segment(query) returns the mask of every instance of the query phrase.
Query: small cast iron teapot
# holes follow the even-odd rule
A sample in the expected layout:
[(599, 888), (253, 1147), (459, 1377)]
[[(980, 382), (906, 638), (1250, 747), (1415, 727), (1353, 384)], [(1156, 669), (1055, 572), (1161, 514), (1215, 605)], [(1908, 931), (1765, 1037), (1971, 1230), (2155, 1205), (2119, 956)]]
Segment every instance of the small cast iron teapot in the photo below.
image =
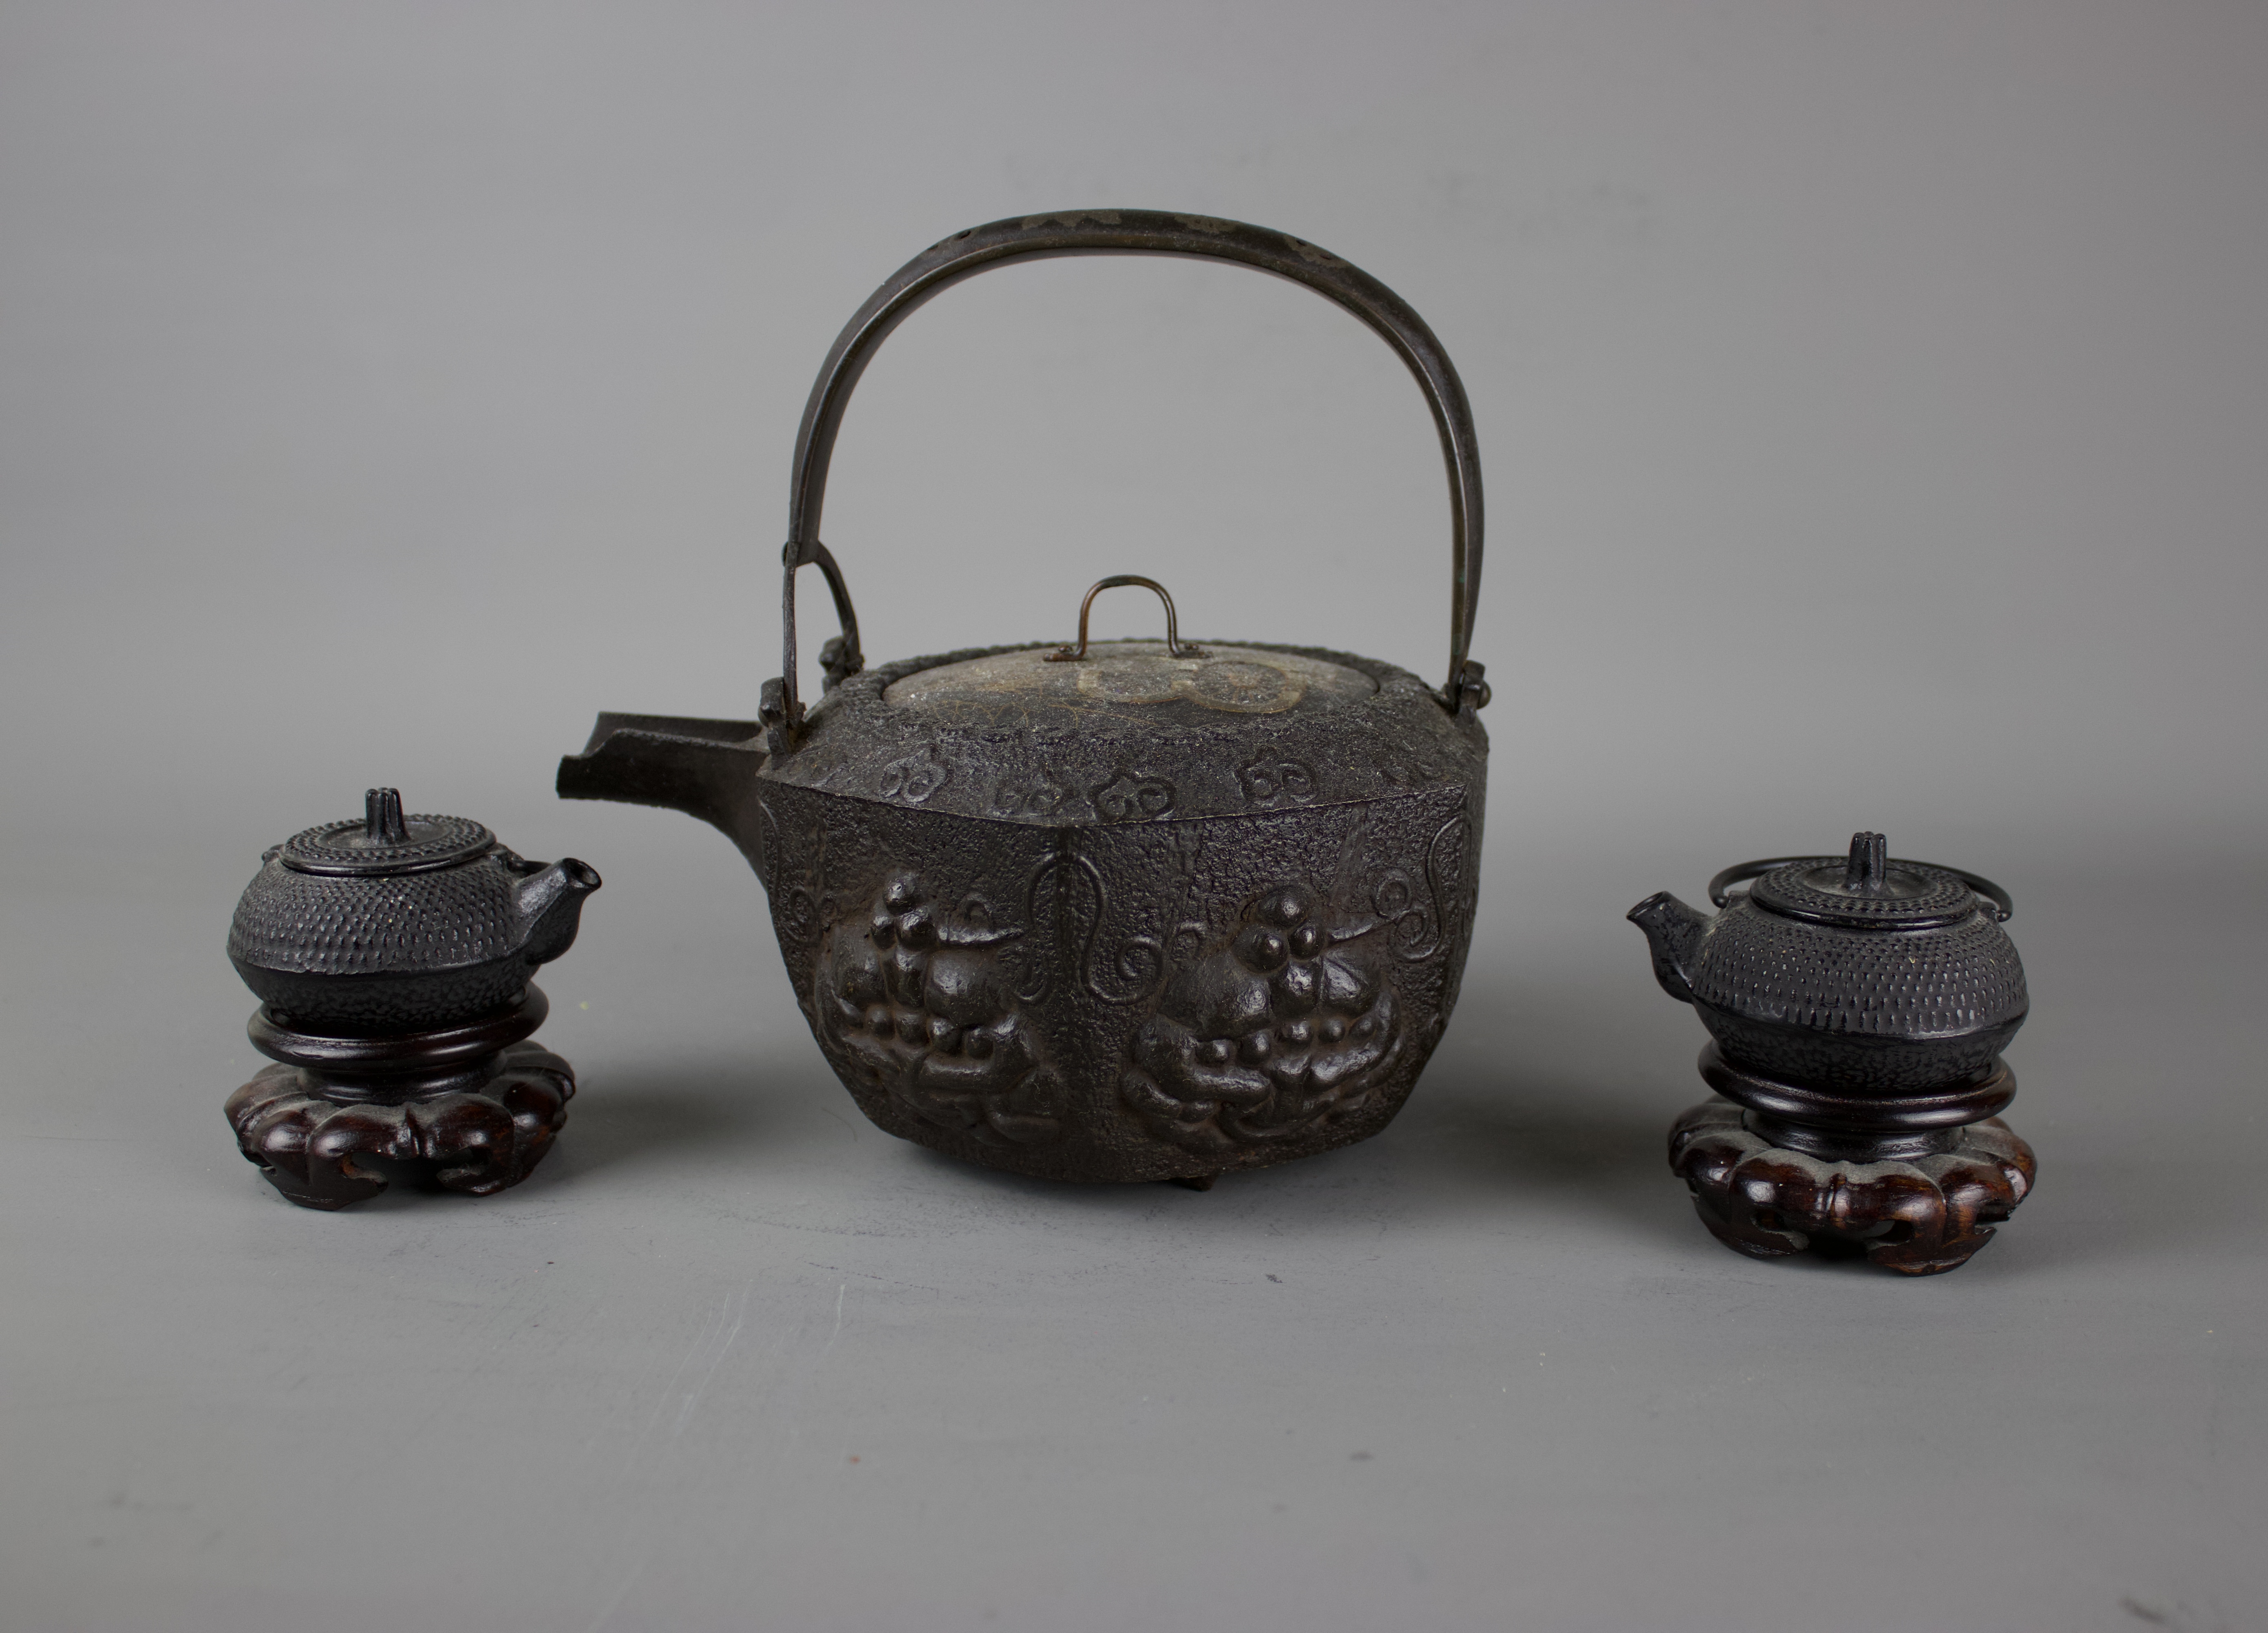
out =
[[(1208, 218), (1107, 210), (1000, 222), (959, 233), (917, 256), (869, 299), (836, 340), (809, 398), (796, 450), (784, 596), (784, 660), (755, 722), (602, 713), (585, 753), (561, 761), (559, 794), (672, 807), (709, 820), (733, 839), (761, 876), (797, 996), (824, 1053), (869, 1118), (892, 1133), (987, 1165), (1051, 1179), (1191, 1181), (1309, 1155), (1376, 1134), (1409, 1094), (1453, 1009), (1470, 935), (1484, 793), (1486, 686), (1468, 650), (1482, 558), (1482, 488), (1469, 410), (1456, 373), (1423, 320), (1388, 289), (1337, 257), (1284, 233)], [(845, 580), (817, 532), (828, 462), (850, 394), (879, 344), (914, 309), (954, 282), (1010, 261), (1101, 253), (1192, 256), (1238, 262), (1307, 285), (1351, 311), (1394, 346), (1424, 388), (1443, 444), (1452, 499), (1451, 652), (1443, 689), (1375, 660), (1298, 647), (1181, 641), (1170, 596), (1148, 579), (1112, 578), (1087, 593), (1077, 641), (954, 652), (865, 669)], [(822, 651), (826, 694), (807, 713), (796, 689), (795, 573), (808, 564), (827, 579), (843, 632)], [(1165, 604), (1166, 641), (1087, 641), (1086, 610), (1100, 590), (1125, 584), (1154, 589)]]
[(228, 956), (276, 1023), (301, 1032), (346, 1037), (416, 1033), (447, 1027), (495, 1012), (520, 998), (534, 968), (564, 954), (575, 938), (584, 902), (601, 883), (596, 870), (572, 858), (548, 865), (527, 861), (502, 846), (484, 825), (453, 816), (404, 815), (397, 789), (369, 789), (364, 818), (312, 827), (263, 853), (263, 867), (242, 894), (228, 937)]
[[(1958, 869), (1889, 858), (1881, 834), (1857, 833), (1846, 857), (1789, 857), (1749, 862), (1718, 874), (1708, 889), (1719, 914), (1705, 915), (1665, 891), (1647, 898), (1627, 915), (1647, 935), (1660, 985), (1697, 1011), (1727, 1063), (1742, 1070), (1819, 1089), (1880, 1096), (1913, 1096), (1954, 1086), (1985, 1070), (2022, 1023), (2029, 1008), (2021, 962), (2001, 925), (2014, 912), (2009, 895), (1992, 883)], [(1729, 886), (1753, 879), (1746, 894), (1727, 898)]]

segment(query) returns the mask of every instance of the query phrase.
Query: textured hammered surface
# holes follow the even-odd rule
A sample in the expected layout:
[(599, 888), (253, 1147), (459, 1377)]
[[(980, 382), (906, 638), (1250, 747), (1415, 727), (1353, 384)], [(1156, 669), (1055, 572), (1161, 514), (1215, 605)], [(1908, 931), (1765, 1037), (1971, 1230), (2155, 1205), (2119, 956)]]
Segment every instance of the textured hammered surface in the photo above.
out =
[(366, 873), (438, 867), (479, 854), (495, 846), (494, 835), (482, 824), (456, 816), (428, 814), (407, 816), (405, 839), (390, 842), (370, 839), (364, 818), (333, 823), (305, 830), (284, 843), (281, 858), (287, 865), (319, 872)]
[(1979, 898), (1967, 883), (1944, 869), (1903, 861), (1889, 862), (1881, 890), (1870, 893), (1843, 887), (1849, 860), (1845, 856), (1802, 859), (1759, 877), (1749, 889), (1756, 904), (1834, 924), (1882, 927), (1898, 924), (1946, 923), (1959, 920), (1977, 910)]
[(426, 872), (357, 877), (306, 874), (272, 860), (257, 874), (241, 898), (228, 938), (228, 953), (243, 979), (284, 1024), (314, 1031), (356, 1035), (429, 1030), (509, 1005), (524, 991), (534, 966), (516, 895), (529, 865), (500, 848), (461, 866)]
[(256, 876), (241, 898), (227, 944), (232, 959), (259, 967), (331, 976), (394, 974), (483, 963), (515, 950), (525, 934), (517, 906), (518, 858), (499, 850), (463, 866), (426, 872), (360, 877), (306, 874), (273, 861)]
[(1167, 664), (1154, 643), (1097, 643), (1085, 664), (1045, 665), (1031, 647), (972, 650), (893, 663), (846, 679), (812, 710), (805, 741), (763, 772), (770, 780), (911, 809), (1054, 828), (1287, 810), (1387, 798), (1478, 783), (1486, 740), (1476, 722), (1450, 715), (1418, 676), (1375, 661), (1320, 649), (1248, 646), (1230, 649), (1235, 661)]
[(1788, 919), (1738, 898), (1708, 922), (1690, 973), (1696, 1008), (1731, 1062), (1750, 1070), (1826, 1088), (1878, 1093), (1918, 1092), (1956, 1081), (1983, 1068), (2020, 1026), (2029, 1006), (2023, 972), (2014, 947), (1987, 907), (1952, 925), (1917, 930), (1848, 929)]
[(1702, 941), (1691, 979), (1697, 1001), (1746, 1018), (1837, 1032), (1900, 1038), (1971, 1031), (2021, 1018), (2029, 1005), (2023, 972), (2013, 944), (1989, 911), (1979, 911), (1955, 926), (1914, 932), (1847, 930), (1790, 920), (1737, 900), (1712, 921)]

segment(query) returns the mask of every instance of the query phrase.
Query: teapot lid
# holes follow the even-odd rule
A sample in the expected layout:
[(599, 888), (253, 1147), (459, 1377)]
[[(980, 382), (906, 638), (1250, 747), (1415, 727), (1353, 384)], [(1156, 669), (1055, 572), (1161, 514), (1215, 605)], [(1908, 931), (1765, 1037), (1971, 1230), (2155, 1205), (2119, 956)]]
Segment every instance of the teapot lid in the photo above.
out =
[[(1270, 715), (1371, 697), (1379, 690), (1374, 677), (1317, 655), (1240, 646), (1196, 645), (1181, 641), (1173, 598), (1161, 583), (1137, 575), (1114, 575), (1092, 587), (1081, 604), (1076, 647), (1002, 649), (924, 667), (888, 684), (883, 698), (895, 707), (922, 706), (940, 715), (997, 715), (1004, 705), (1031, 724), (1043, 719), (1062, 729), (1090, 729), (1093, 714), (1163, 708), (1152, 720), (1195, 724), (1211, 713)], [(1163, 644), (1145, 641), (1089, 642), (1089, 616), (1096, 597), (1107, 588), (1145, 587), (1158, 595), (1164, 610), (1167, 637)]]
[[(1417, 676), (1373, 660), (1310, 647), (1182, 641), (1170, 595), (1156, 582), (1123, 574), (1096, 584), (1081, 608), (1078, 644), (964, 650), (831, 676), (829, 689), (788, 747), (776, 743), (760, 774), (765, 780), (939, 813), (1059, 828), (1286, 811), (1474, 787), (1484, 780), (1486, 738), (1469, 706), (1453, 715)], [(1166, 640), (1089, 641), (1086, 614), (1099, 591), (1121, 585), (1151, 588), (1165, 606)]]
[(1271, 715), (1369, 698), (1378, 691), (1377, 681), (1362, 672), (1309, 654), (1211, 644), (1201, 649), (1145, 641), (1098, 642), (1077, 662), (1064, 661), (1057, 649), (1032, 648), (991, 653), (919, 670), (887, 686), (885, 700), (896, 708), (922, 706), (958, 713), (970, 705), (989, 714), (1005, 706), (1076, 729), (1083, 715), (1135, 708), (1160, 711), (1157, 718), (1190, 725), (1223, 715)]
[(1854, 833), (1847, 857), (1791, 858), (1756, 879), (1749, 898), (1759, 906), (1787, 917), (1846, 927), (1912, 929), (1956, 922), (1991, 906), (1962, 873), (1928, 864), (1888, 859), (1886, 839), (1878, 832)]
[(455, 866), (487, 853), (497, 845), (494, 835), (481, 824), (460, 817), (432, 814), (404, 816), (398, 789), (375, 787), (367, 791), (363, 818), (318, 825), (295, 835), (280, 848), (283, 865), (298, 872), (327, 876), (379, 876), (431, 871)]

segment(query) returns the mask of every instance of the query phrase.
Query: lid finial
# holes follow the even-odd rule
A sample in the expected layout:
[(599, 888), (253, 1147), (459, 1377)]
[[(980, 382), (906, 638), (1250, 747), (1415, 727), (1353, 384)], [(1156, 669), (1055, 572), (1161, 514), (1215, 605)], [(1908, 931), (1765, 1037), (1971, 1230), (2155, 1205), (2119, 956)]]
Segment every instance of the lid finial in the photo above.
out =
[(366, 789), (364, 835), (370, 843), (401, 843), (409, 839), (400, 794), (394, 787)]
[(1861, 831), (1853, 835), (1851, 842), (1844, 887), (1846, 890), (1871, 895), (1880, 893), (1885, 886), (1887, 872), (1887, 844), (1885, 837), (1879, 832)]

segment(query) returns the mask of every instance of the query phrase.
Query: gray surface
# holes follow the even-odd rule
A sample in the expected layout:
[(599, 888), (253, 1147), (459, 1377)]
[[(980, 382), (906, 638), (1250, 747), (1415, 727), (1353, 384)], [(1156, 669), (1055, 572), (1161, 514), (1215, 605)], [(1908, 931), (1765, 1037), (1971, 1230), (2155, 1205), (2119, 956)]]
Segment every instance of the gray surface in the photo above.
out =
[[(2268, 1621), (2268, 1289), (2256, 1201), (2264, 685), (2268, 11), (2023, 4), (815, 9), (15, 4), (0, 16), (0, 1627), (47, 1629), (1299, 1627), (2249, 1629)], [(1368, 1146), (1215, 1190), (1065, 1191), (962, 1171), (863, 1125), (789, 1004), (753, 882), (720, 838), (667, 814), (552, 802), (549, 767), (601, 707), (745, 714), (765, 670), (789, 443), (825, 343), (873, 283), (938, 235), (993, 216), (1119, 201), (1278, 225), (1357, 261), (1411, 299), (1459, 358), (1484, 440), (1493, 546), (1476, 646), (1498, 691), (1483, 909), (1462, 1010), (1407, 1114)], [(1174, 586), (1193, 636), (1309, 641), (1438, 667), (1443, 501), (1423, 410), (1384, 348), (1312, 296), (1228, 269), (1090, 262), (1015, 270), (953, 292), (887, 347), (847, 422), (829, 516), (878, 655), (1061, 633), (1093, 578), (1141, 570)], [(1844, 1266), (1749, 1264), (1712, 1245), (1660, 1164), (1662, 1126), (1694, 1097), (1698, 1027), (1653, 987), (1627, 905), (1747, 855), (1834, 844), (1859, 824), (2011, 885), (2038, 1004), (2013, 1053), (2043, 1188), (1970, 1268), (1911, 1284)], [(544, 1032), (585, 1078), (561, 1148), (520, 1192), (306, 1215), (277, 1201), (230, 1149), (218, 1103), (254, 1065), (220, 937), (260, 848), (385, 782), (607, 874)]]
[[(593, 821), (617, 862), (579, 948), (549, 977), (559, 1015), (545, 1035), (585, 1072), (562, 1145), (520, 1190), (490, 1201), (391, 1197), (336, 1216), (290, 1208), (233, 1154), (217, 1105), (256, 1060), (232, 1036), (246, 1003), (213, 950), (234, 869), (181, 859), (155, 887), (92, 891), (16, 875), (11, 928), (55, 936), (5, 969), (11, 1035), (56, 1040), (17, 1054), (0, 1197), (7, 1223), (5, 1623), (27, 1629), (460, 1628), (2043, 1628), (2142, 1627), (2127, 1601), (2193, 1629), (2256, 1627), (2268, 1596), (2257, 1544), (2268, 1486), (2255, 1057), (2236, 1011), (2268, 972), (2249, 926), (2148, 913), (2149, 967), (2095, 965), (2108, 941), (2075, 881), (2031, 878), (2015, 921), (2042, 1001), (2013, 1056), (2025, 1083), (2013, 1116), (2042, 1153), (2042, 1189), (1969, 1267), (1912, 1282), (1846, 1266), (1750, 1264), (1710, 1241), (1660, 1160), (1665, 1122), (1697, 1094), (1698, 1026), (1653, 987), (1639, 936), (1612, 911), (1662, 878), (1621, 863), (1590, 868), (1562, 896), (1489, 880), (1492, 926), (1447, 1043), (1402, 1119), (1367, 1145), (1217, 1187), (1062, 1188), (968, 1171), (867, 1127), (815, 1055), (756, 921), (761, 895), (720, 838), (628, 810)], [(89, 1012), (105, 972), (149, 993), (149, 1011), (65, 1052), (55, 1023)]]

